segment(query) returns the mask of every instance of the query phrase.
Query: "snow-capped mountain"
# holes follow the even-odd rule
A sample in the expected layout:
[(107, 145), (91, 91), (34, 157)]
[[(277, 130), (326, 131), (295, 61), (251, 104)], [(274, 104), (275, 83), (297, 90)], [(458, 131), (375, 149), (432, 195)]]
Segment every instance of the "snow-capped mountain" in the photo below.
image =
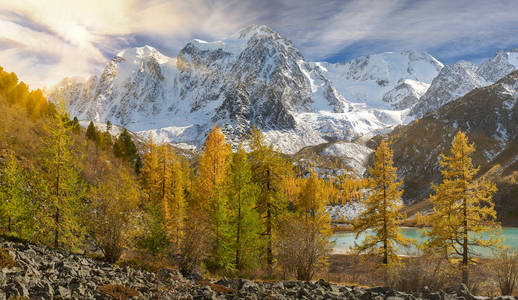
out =
[(412, 109), (408, 120), (415, 118), (422, 118), (426, 113), (438, 109), (447, 103), (467, 94), (471, 90), (489, 85), (497, 81), (508, 74), (518, 69), (518, 49), (514, 49), (508, 52), (499, 49), (494, 56), (484, 62), (478, 67), (471, 62), (461, 61), (453, 65), (444, 67), (439, 74), (433, 81), (429, 88), (419, 101)]
[[(236, 143), (254, 126), (262, 130), (269, 141), (275, 144), (282, 152), (293, 153), (305, 146), (323, 143), (329, 140), (350, 140), (367, 133), (378, 132), (402, 123), (402, 111), (391, 108), (397, 103), (415, 101), (403, 99), (422, 94), (427, 84), (442, 65), (429, 55), (410, 52), (377, 55), (366, 58), (365, 67), (358, 59), (353, 63), (338, 65), (306, 62), (302, 55), (289, 40), (284, 39), (268, 27), (252, 25), (221, 41), (207, 42), (196, 39), (191, 41), (181, 50), (176, 58), (167, 57), (150, 46), (126, 49), (117, 54), (107, 65), (100, 76), (93, 76), (85, 82), (74, 79), (65, 79), (49, 94), (50, 98), (57, 97), (58, 93), (68, 99), (71, 113), (82, 120), (107, 121), (124, 126), (145, 136), (151, 132), (160, 140), (188, 146), (200, 146), (209, 130), (215, 125), (220, 125), (230, 140)], [(339, 83), (343, 94), (354, 95), (353, 81), (361, 85), (376, 83), (379, 95), (396, 88), (389, 100), (393, 105), (383, 105), (383, 101), (376, 101), (374, 96), (347, 101), (335, 87)], [(339, 72), (346, 72), (347, 85), (335, 80), (341, 76)], [(333, 70), (331, 77), (336, 81), (328, 80), (329, 70)]]
[(370, 107), (400, 110), (412, 107), (415, 101), (408, 98), (421, 95), (426, 91), (427, 87), (437, 75), (444, 65), (427, 53), (406, 50), (399, 52), (389, 52), (356, 58), (348, 62), (332, 64), (323, 62), (314, 64), (321, 69), (324, 75), (332, 81), (340, 94), (350, 101), (366, 103)]
[[(491, 85), (473, 90), (461, 97), (424, 116), (424, 117), (405, 126), (401, 126), (387, 134), (387, 138), (393, 140), (392, 147), (394, 151), (394, 162), (398, 169), (398, 173), (405, 176), (403, 197), (406, 202), (418, 201), (427, 197), (430, 192), (430, 181), (436, 183), (440, 180), (439, 153), (448, 153), (453, 137), (460, 130), (466, 133), (474, 144), (476, 150), (472, 156), (474, 164), (481, 167), (478, 176), (502, 176), (500, 182), (508, 176), (512, 177), (518, 169), (518, 148), (516, 142), (518, 138), (518, 71), (514, 71)], [(497, 199), (508, 191), (499, 188)], [(516, 194), (508, 195), (508, 199), (516, 199)], [(381, 136), (376, 136), (371, 142), (380, 140)]]
[(344, 63), (307, 62), (291, 42), (266, 26), (250, 25), (222, 41), (208, 42), (195, 39), (186, 44), (175, 58), (168, 57), (149, 46), (125, 49), (114, 57), (99, 76), (93, 76), (85, 81), (75, 78), (62, 80), (49, 94), (50, 99), (63, 95), (69, 102), (70, 112), (81, 120), (111, 121), (143, 136), (152, 134), (159, 140), (187, 147), (200, 147), (210, 129), (219, 124), (232, 143), (237, 145), (253, 126), (262, 130), (268, 140), (285, 153), (294, 153), (304, 147), (336, 140), (351, 141), (362, 135), (388, 131), (450, 101), (476, 87), (487, 85), (485, 77), (494, 77), (514, 63), (516, 52), (500, 52), (478, 69), (473, 65), (463, 62), (444, 68), (442, 64), (427, 53), (412, 51), (390, 52), (361, 57)]
[(420, 118), (429, 112), (438, 109), (447, 103), (455, 99), (464, 95), (473, 89), (485, 86), (489, 84), (486, 80), (477, 73), (477, 66), (470, 62), (465, 61), (461, 61), (452, 65), (444, 67), (439, 73), (437, 77), (433, 79), (431, 85), (421, 98), (417, 104), (412, 109), (410, 114), (414, 117)]
[(482, 77), (488, 82), (496, 82), (501, 78), (514, 71), (518, 69), (518, 48), (507, 52), (501, 49), (491, 58), (481, 64), (477, 71), (478, 74)]
[(158, 116), (171, 109), (173, 103), (170, 101), (170, 97), (176, 90), (174, 78), (176, 77), (176, 60), (166, 57), (150, 46), (138, 48), (126, 49), (119, 53), (109, 62), (100, 76), (94, 76), (84, 83), (75, 78), (63, 80), (51, 96), (59, 92), (68, 102), (70, 111), (81, 120), (105, 121), (109, 120), (116, 124), (133, 128), (132, 124), (138, 123), (142, 127), (146, 127), (145, 123), (151, 121)]

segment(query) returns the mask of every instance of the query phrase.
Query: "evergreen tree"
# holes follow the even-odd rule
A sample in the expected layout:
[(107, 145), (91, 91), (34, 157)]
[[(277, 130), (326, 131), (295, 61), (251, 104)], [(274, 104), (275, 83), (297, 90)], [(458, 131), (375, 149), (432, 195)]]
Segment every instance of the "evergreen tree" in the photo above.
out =
[(441, 154), (441, 173), (443, 180), (439, 186), (434, 186), (435, 193), (429, 198), (434, 205), (434, 211), (430, 218), (431, 229), (426, 233), (429, 237), (428, 247), (439, 249), (446, 255), (453, 253), (462, 257), (462, 281), (467, 284), (469, 278), (468, 267), (475, 247), (491, 247), (500, 246), (501, 240), (496, 236), (500, 231), (500, 226), (496, 221), (496, 215), (492, 198), (496, 190), (495, 184), (485, 179), (474, 180), (479, 169), (473, 166), (471, 155), (475, 150), (474, 144), (469, 144), (466, 135), (459, 131), (453, 139), (450, 156)]
[(75, 134), (79, 134), (80, 132), (80, 127), (79, 122), (77, 117), (74, 117), (74, 118), (71, 124), (72, 130), (73, 133)]
[(88, 126), (86, 132), (86, 137), (91, 140), (95, 142), (96, 140), (97, 142), (97, 129), (93, 122), (94, 121), (91, 121)]
[(49, 121), (47, 127), (48, 135), (44, 135), (41, 139), (42, 152), (40, 161), (48, 193), (47, 200), (42, 209), (43, 217), (42, 221), (47, 225), (43, 229), (52, 239), (53, 247), (66, 246), (74, 248), (80, 244), (84, 233), (84, 228), (81, 216), (83, 209), (82, 199), (85, 193), (85, 189), (80, 176), (80, 167), (81, 155), (75, 144), (75, 140), (71, 134), (71, 129), (67, 124), (69, 120), (64, 101), (60, 100), (57, 107), (57, 113), (54, 118)]
[(287, 196), (285, 193), (285, 183), (292, 173), (292, 166), (290, 162), (283, 158), (274, 150), (272, 145), (267, 146), (264, 141), (264, 137), (260, 131), (254, 128), (249, 140), (251, 163), (253, 181), (257, 184), (259, 188), (257, 204), (257, 208), (263, 219), (265, 230), (263, 235), (266, 239), (266, 260), (269, 267), (271, 268), (273, 264), (273, 253), (272, 236), (276, 228), (276, 224), (277, 218), (285, 212), (288, 205)]
[(359, 252), (366, 252), (377, 255), (381, 254), (383, 258), (383, 264), (386, 265), (398, 257), (395, 251), (396, 244), (407, 245), (408, 240), (404, 239), (400, 232), (400, 226), (405, 216), (399, 212), (402, 191), (401, 186), (403, 181), (398, 181), (396, 169), (393, 165), (393, 154), (387, 142), (382, 141), (376, 151), (375, 156), (374, 167), (369, 167), (369, 172), (371, 176), (369, 180), (371, 192), (364, 203), (366, 209), (356, 219), (354, 223), (354, 230), (356, 234), (356, 238), (363, 232), (369, 229), (373, 229), (374, 235), (368, 235), (362, 243), (356, 247)]
[(128, 131), (125, 129), (113, 143), (113, 151), (115, 156), (124, 160), (131, 163), (135, 170), (137, 174), (140, 172), (141, 162), (136, 145), (134, 143), (132, 138)]
[(108, 120), (106, 124), (106, 131), (109, 132), (111, 131), (112, 127), (112, 123)]
[(259, 214), (255, 209), (257, 187), (252, 181), (252, 175), (247, 153), (241, 144), (237, 151), (232, 157), (232, 162), (230, 166), (230, 174), (226, 189), (229, 205), (229, 220), (232, 239), (231, 243), (233, 252), (233, 265), (236, 270), (241, 271), (257, 267), (260, 263), (259, 259), (261, 255), (261, 239), (259, 238), (262, 231), (262, 226)]

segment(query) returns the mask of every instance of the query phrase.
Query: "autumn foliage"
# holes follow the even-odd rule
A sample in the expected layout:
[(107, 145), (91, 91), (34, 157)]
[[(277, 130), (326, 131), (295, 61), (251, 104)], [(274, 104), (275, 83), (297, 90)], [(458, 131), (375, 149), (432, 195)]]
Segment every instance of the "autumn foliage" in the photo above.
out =
[[(330, 239), (332, 232), (330, 215), (326, 212), (326, 206), (360, 202), (366, 209), (352, 222), (357, 236), (367, 232), (367, 238), (356, 246), (359, 252), (379, 256), (385, 266), (398, 261), (397, 248), (410, 243), (400, 234), (400, 226), (406, 217), (401, 211), (402, 178), (398, 176), (389, 142), (381, 142), (374, 155), (374, 163), (367, 178), (356, 178), (346, 171), (323, 177), (312, 164), (296, 164), (275, 149), (262, 132), (254, 128), (240, 146), (233, 149), (218, 125), (211, 130), (199, 155), (186, 155), (169, 144), (155, 142), (152, 135), (144, 142), (125, 129), (114, 130), (110, 123), (102, 130), (92, 121), (87, 128), (81, 128), (77, 119), (68, 115), (65, 98), (53, 103), (48, 103), (40, 90), (32, 91), (12, 73), (5, 72), (0, 67), (0, 108), (6, 115), (0, 126), (0, 230), (3, 234), (55, 247), (85, 252), (93, 248), (100, 250), (107, 262), (117, 262), (134, 253), (177, 266), (185, 273), (207, 270), (214, 274), (233, 276), (261, 275), (268, 277), (276, 273), (309, 281), (320, 271), (325, 271), (332, 246)], [(444, 257), (456, 254), (462, 257), (463, 280), (467, 283), (469, 263), (477, 247), (497, 247), (501, 241), (495, 237), (499, 229), (492, 199), (496, 189), (494, 184), (484, 178), (477, 178), (478, 169), (470, 161), (475, 146), (468, 143), (467, 136), (459, 132), (453, 142), (450, 155), (441, 155), (442, 183), (436, 186), (430, 200), (434, 204), (433, 214), (425, 216), (419, 214), (416, 218), (421, 225), (429, 224), (427, 250)], [(110, 286), (106, 294), (124, 292)]]

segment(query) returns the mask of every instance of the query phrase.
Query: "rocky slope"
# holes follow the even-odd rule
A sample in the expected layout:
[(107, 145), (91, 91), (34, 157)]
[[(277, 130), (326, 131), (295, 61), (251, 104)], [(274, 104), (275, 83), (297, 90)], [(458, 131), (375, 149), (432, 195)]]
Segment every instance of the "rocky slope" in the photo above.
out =
[(18, 296), (33, 299), (190, 299), (392, 299), (475, 299), (464, 286), (448, 289), (438, 292), (425, 291), (414, 295), (397, 291), (386, 287), (365, 288), (340, 286), (321, 280), (314, 282), (290, 281), (258, 282), (242, 279), (224, 279), (217, 281), (204, 280), (197, 276), (186, 278), (177, 271), (169, 269), (160, 270), (157, 274), (95, 261), (84, 256), (48, 249), (44, 247), (6, 241), (0, 238), (0, 249), (14, 260), (10, 266), (5, 265), (7, 257), (3, 256), (3, 265), (0, 274), (0, 299), (10, 299)]
[(368, 56), (343, 64), (308, 63), (291, 42), (265, 26), (252, 25), (221, 41), (209, 42), (194, 39), (181, 50), (176, 58), (169, 58), (150, 46), (123, 50), (108, 63), (101, 75), (82, 81), (78, 79), (65, 79), (48, 93), (50, 98), (63, 97), (69, 100), (71, 113), (81, 120), (110, 121), (146, 136), (151, 131), (161, 140), (187, 146), (201, 146), (209, 129), (218, 124), (235, 144), (255, 125), (264, 132), (268, 140), (284, 152), (293, 153), (304, 147), (338, 139), (348, 141), (371, 132), (378, 132), (402, 123), (404, 109), (413, 105), (443, 65), (428, 54), (409, 51)]
[(487, 82), (495, 82), (513, 71), (518, 69), (518, 48), (507, 52), (501, 49), (491, 58), (482, 63), (478, 69), (477, 74), (484, 78)]
[(421, 118), (428, 112), (438, 109), (447, 103), (460, 97), (477, 88), (484, 86), (488, 84), (482, 77), (477, 74), (477, 66), (471, 62), (461, 61), (450, 66), (446, 66), (441, 70), (436, 78), (434, 78), (429, 88), (420, 99), (418, 103), (412, 108), (411, 115), (417, 118)]
[(13, 258), (14, 266), (5, 267), (6, 257), (2, 259), (2, 270), (0, 274), (0, 299), (9, 299), (16, 296), (27, 297), (31, 299), (111, 299), (106, 292), (113, 285), (124, 286), (128, 293), (140, 299), (150, 299), (154, 296), (159, 296), (160, 299), (190, 299), (180, 297), (191, 287), (192, 283), (181, 276), (178, 272), (170, 271), (165, 271), (160, 274), (156, 274), (125, 267), (120, 267), (96, 261), (84, 256), (76, 255), (61, 251), (50, 250), (44, 247), (21, 243), (9, 242), (0, 237), (0, 248)]
[[(487, 175), (510, 184), (499, 191), (496, 197), (502, 218), (508, 225), (512, 215), (509, 205), (504, 211), (502, 203), (507, 202), (512, 203), (513, 179), (518, 176), (518, 108), (516, 104), (518, 97), (518, 71), (515, 71), (492, 85), (474, 90), (462, 97), (445, 105), (439, 109), (430, 113), (406, 126), (400, 126), (386, 136), (393, 140), (394, 160), (400, 175), (405, 177), (405, 192), (403, 196), (406, 202), (411, 202), (421, 200), (429, 194), (431, 182), (437, 183), (440, 179), (438, 160), (439, 154), (449, 150), (454, 134), (460, 130), (466, 133), (475, 144), (476, 150), (473, 156), (474, 163), (481, 166), (480, 175)], [(381, 135), (372, 140), (379, 141)]]

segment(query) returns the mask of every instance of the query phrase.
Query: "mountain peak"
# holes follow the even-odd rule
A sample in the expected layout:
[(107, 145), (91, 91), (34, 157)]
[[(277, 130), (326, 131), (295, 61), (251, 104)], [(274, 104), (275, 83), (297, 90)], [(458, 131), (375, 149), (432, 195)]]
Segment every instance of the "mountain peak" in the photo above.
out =
[(121, 50), (115, 57), (122, 58), (128, 61), (137, 61), (152, 58), (156, 59), (160, 63), (166, 62), (169, 58), (163, 54), (153, 47), (148, 45), (140, 47), (132, 47)]
[(513, 49), (509, 51), (506, 51), (502, 49), (499, 49), (492, 58), (489, 59), (482, 63), (477, 71), (480, 75), (490, 82), (495, 82), (506, 75), (517, 69), (518, 69), (518, 49)]
[(230, 37), (238, 37), (241, 39), (249, 40), (252, 37), (257, 34), (262, 36), (275, 37), (277, 38), (281, 36), (275, 31), (266, 25), (258, 25), (252, 24), (240, 30), (235, 34)]
[(243, 28), (228, 37), (218, 41), (214, 41), (210, 42), (198, 39), (194, 39), (189, 42), (187, 46), (193, 46), (202, 51), (215, 51), (219, 49), (234, 54), (232, 55), (237, 55), (247, 47), (249, 41), (254, 37), (264, 37), (274, 39), (281, 39), (280, 35), (266, 25), (250, 25)]

